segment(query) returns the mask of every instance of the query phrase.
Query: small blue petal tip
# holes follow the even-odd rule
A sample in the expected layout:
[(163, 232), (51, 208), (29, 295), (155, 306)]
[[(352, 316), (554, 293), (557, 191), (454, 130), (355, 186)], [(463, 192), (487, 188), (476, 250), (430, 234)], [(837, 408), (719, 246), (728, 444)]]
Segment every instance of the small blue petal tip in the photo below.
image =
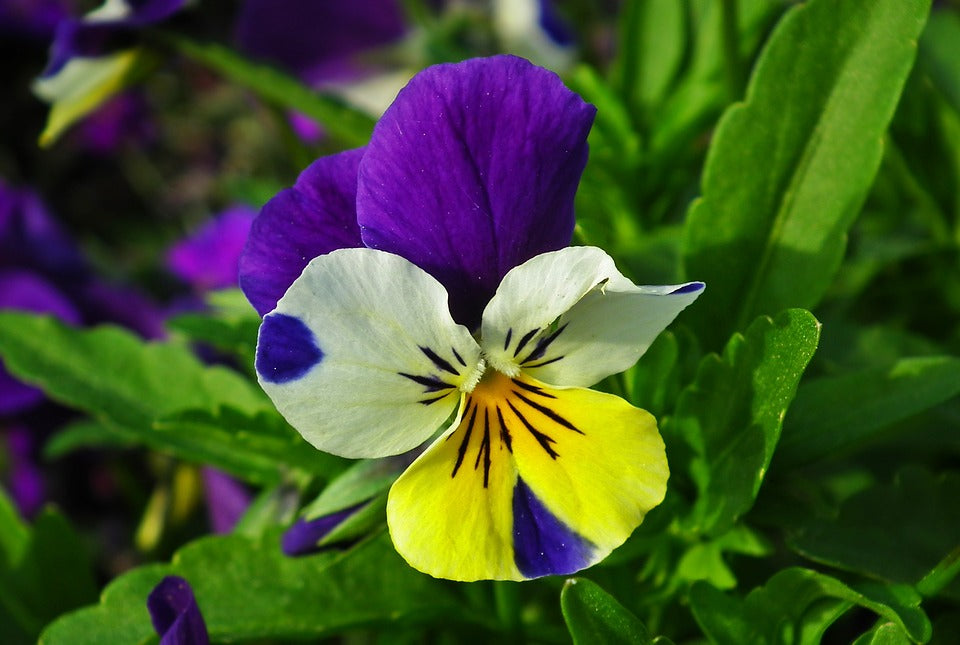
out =
[(270, 383), (283, 384), (301, 378), (323, 359), (323, 354), (309, 328), (299, 318), (281, 313), (272, 313), (265, 317), (261, 325), (256, 353), (256, 370), (263, 379)]
[(674, 295), (695, 293), (700, 291), (704, 289), (705, 285), (703, 282), (691, 282), (680, 287), (670, 293), (670, 295)]
[(515, 563), (523, 576), (533, 578), (549, 575), (563, 575), (573, 573), (584, 568), (592, 561), (593, 545), (568, 527), (548, 510), (523, 480), (518, 478), (513, 495), (513, 542)]

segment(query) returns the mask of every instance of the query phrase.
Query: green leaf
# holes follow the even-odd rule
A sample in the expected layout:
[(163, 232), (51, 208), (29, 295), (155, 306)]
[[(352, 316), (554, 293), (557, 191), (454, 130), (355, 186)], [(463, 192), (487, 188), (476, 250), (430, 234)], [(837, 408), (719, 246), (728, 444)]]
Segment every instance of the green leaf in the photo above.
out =
[(773, 549), (769, 542), (760, 534), (743, 525), (739, 525), (717, 538), (696, 543), (684, 552), (677, 564), (675, 578), (687, 583), (702, 580), (706, 581), (718, 589), (730, 589), (736, 586), (737, 578), (723, 556), (726, 552), (759, 557), (769, 555)]
[(713, 535), (719, 535), (729, 530), (735, 521), (753, 505), (778, 441), (783, 418), (794, 396), (799, 380), (817, 347), (821, 327), (812, 314), (803, 310), (789, 310), (772, 319), (763, 317), (754, 322), (744, 335), (734, 335), (721, 356), (709, 355), (701, 363), (695, 382), (681, 393), (674, 416), (665, 423), (665, 432), (676, 432), (685, 439), (696, 455), (691, 465), (691, 474), (699, 492), (694, 508), (692, 520), (698, 530)]
[[(915, 585), (939, 568), (943, 560), (956, 560), (955, 548), (960, 544), (960, 515), (956, 512), (960, 491), (960, 475), (953, 473), (937, 476), (918, 468), (907, 468), (900, 472), (891, 485), (873, 487), (852, 496), (843, 503), (836, 517), (811, 519), (793, 535), (788, 537), (788, 544), (801, 554), (816, 561), (890, 581)], [(948, 563), (946, 573), (955, 576), (959, 571)], [(949, 577), (936, 585), (941, 588), (949, 581)]]
[(148, 593), (165, 575), (181, 575), (192, 585), (212, 641), (320, 639), (360, 627), (387, 626), (400, 628), (442, 620), (451, 626), (474, 620), (461, 605), (455, 587), (414, 571), (401, 560), (384, 533), (346, 552), (330, 552), (295, 559), (284, 556), (279, 548), (279, 535), (275, 530), (258, 539), (237, 535), (204, 537), (181, 549), (170, 564), (147, 565), (120, 576), (108, 585), (99, 604), (59, 618), (45, 629), (39, 642), (45, 645), (80, 645), (106, 643), (143, 643), (155, 638), (145, 604)]
[(613, 74), (620, 92), (632, 106), (639, 109), (658, 103), (666, 93), (683, 62), (688, 26), (688, 12), (684, 4), (669, 0), (633, 0), (626, 3), (620, 17), (620, 46), (613, 64)]
[(651, 643), (647, 630), (641, 621), (611, 595), (589, 580), (582, 578), (570, 578), (564, 585), (560, 597), (563, 616), (575, 645), (596, 643), (645, 645)]
[(953, 11), (933, 11), (920, 41), (919, 62), (938, 88), (947, 99), (955, 111), (960, 112), (960, 17)]
[(224, 406), (214, 413), (204, 410), (191, 410), (158, 419), (153, 424), (153, 432), (149, 435), (137, 435), (154, 448), (169, 451), (179, 456), (213, 465), (254, 483), (275, 484), (288, 469), (328, 479), (342, 471), (348, 462), (341, 458), (319, 451), (305, 441), (274, 411), (250, 415)]
[(139, 442), (129, 434), (99, 422), (84, 419), (70, 423), (62, 428), (45, 443), (43, 447), (44, 458), (51, 459), (60, 458), (80, 449), (94, 447), (127, 448), (136, 446)]
[(355, 462), (334, 479), (323, 490), (316, 499), (306, 506), (300, 514), (304, 519), (311, 520), (356, 506), (360, 507), (336, 525), (317, 543), (320, 547), (354, 541), (386, 523), (385, 511), (388, 492), (393, 483), (410, 463), (408, 458), (400, 456)]
[[(727, 80), (724, 75), (724, 54), (721, 36), (723, 15), (722, 4), (711, 0), (700, 0), (687, 3), (687, 9), (690, 15), (692, 38), (688, 48), (689, 61), (681, 73), (677, 83), (655, 114), (650, 148), (658, 156), (669, 158), (676, 154), (678, 148), (688, 147), (695, 138), (711, 125), (730, 98)], [(763, 0), (737, 0), (739, 56), (742, 61), (750, 60), (765, 34), (767, 25), (782, 9), (778, 4)]]
[(852, 645), (907, 645), (911, 642), (908, 636), (902, 627), (894, 623), (884, 622), (872, 629), (855, 640)]
[(243, 365), (253, 366), (259, 326), (261, 321), (260, 317), (252, 307), (239, 289), (225, 289), (211, 292), (206, 298), (208, 310), (201, 312), (185, 313), (167, 320), (167, 326), (188, 336), (191, 340), (208, 344), (217, 349), (237, 355)]
[(206, 343), (219, 350), (234, 354), (243, 359), (244, 364), (253, 365), (260, 319), (231, 321), (202, 313), (184, 313), (170, 319), (165, 323), (169, 329), (183, 333), (193, 341)]
[(364, 460), (354, 463), (328, 485), (316, 499), (305, 508), (303, 514), (308, 520), (332, 513), (366, 501), (388, 490), (409, 463), (408, 459), (400, 456), (380, 459)]
[(22, 313), (0, 312), (0, 352), (8, 369), (23, 380), (40, 385), (51, 398), (89, 413), (106, 433), (100, 434), (87, 425), (80, 437), (75, 433), (60, 441), (75, 445), (81, 440), (127, 444), (138, 443), (185, 458), (214, 465), (254, 483), (275, 483), (290, 468), (330, 477), (341, 469), (342, 461), (313, 449), (283, 421), (259, 388), (231, 369), (205, 366), (184, 347), (167, 343), (146, 343), (123, 329), (105, 326), (90, 330), (75, 329), (49, 318)]
[(904, 358), (889, 368), (867, 370), (814, 380), (801, 385), (791, 410), (785, 421), (778, 463), (786, 466), (807, 463), (835, 455), (861, 445), (883, 429), (960, 394), (960, 359), (947, 356)]
[(764, 586), (754, 589), (743, 600), (723, 593), (706, 583), (695, 583), (690, 592), (690, 606), (695, 618), (709, 639), (721, 645), (741, 645), (745, 643), (764, 645), (819, 642), (826, 628), (853, 606), (861, 606), (902, 628), (914, 642), (926, 642), (931, 636), (932, 629), (929, 620), (920, 608), (920, 596), (906, 586), (868, 586), (853, 589), (834, 578), (807, 569), (791, 568), (776, 573)]
[(309, 88), (294, 78), (270, 66), (252, 62), (228, 48), (215, 43), (200, 43), (172, 33), (154, 33), (157, 38), (184, 56), (223, 75), (233, 82), (254, 92), (266, 101), (281, 107), (298, 111), (320, 122), (325, 129), (349, 146), (362, 146), (368, 142), (375, 120), (361, 111), (350, 106), (337, 98), (319, 93)]
[(817, 304), (830, 284), (843, 256), (847, 231), (861, 207), (882, 159), (882, 137), (891, 119), (916, 51), (916, 44), (929, 7), (929, 0), (852, 0), (839, 4), (830, 0), (813, 0), (792, 8), (775, 30), (756, 66), (744, 103), (729, 108), (718, 126), (703, 175), (702, 198), (693, 205), (687, 218), (684, 256), (686, 275), (705, 280), (710, 286), (689, 321), (697, 329), (706, 347), (714, 347), (759, 315), (774, 313), (788, 307), (811, 307)]
[(58, 615), (94, 600), (97, 591), (90, 559), (77, 534), (63, 517), (51, 509), (44, 509), (36, 519), (33, 526), (27, 526), (19, 517), (10, 499), (0, 489), (0, 642), (13, 644), (34, 642), (43, 626)]
[(52, 318), (10, 311), (0, 313), (0, 352), (8, 369), (23, 380), (39, 385), (52, 398), (125, 427), (150, 427), (153, 420), (185, 409), (204, 409), (212, 411), (224, 404), (249, 413), (273, 409), (261, 390), (238, 374), (225, 368), (204, 366), (186, 348), (166, 343), (146, 343), (128, 331), (109, 325), (83, 331), (67, 326)]
[(668, 331), (660, 334), (644, 354), (635, 366), (628, 371), (626, 380), (629, 390), (631, 403), (648, 411), (656, 417), (661, 417), (670, 407), (679, 392), (681, 374), (679, 341), (673, 332)]

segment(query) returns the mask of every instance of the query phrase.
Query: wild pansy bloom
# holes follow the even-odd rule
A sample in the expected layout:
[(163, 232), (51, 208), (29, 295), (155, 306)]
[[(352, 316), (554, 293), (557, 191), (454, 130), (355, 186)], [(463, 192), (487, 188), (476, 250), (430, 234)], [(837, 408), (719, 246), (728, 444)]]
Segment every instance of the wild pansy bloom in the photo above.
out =
[(137, 31), (167, 20), (187, 5), (187, 0), (106, 0), (100, 7), (80, 18), (68, 18), (61, 21), (57, 27), (47, 67), (33, 85), (34, 94), (52, 105), (47, 125), (40, 138), (41, 145), (51, 143), (65, 129), (97, 108), (124, 87), (137, 63), (140, 52), (136, 42)]
[(668, 473), (664, 447), (652, 416), (615, 396), (585, 388), (632, 365), (664, 327), (702, 292), (702, 283), (640, 288), (621, 275), (605, 252), (592, 247), (567, 247), (573, 230), (573, 196), (587, 157), (586, 139), (595, 112), (551, 72), (509, 55), (431, 67), (415, 76), (378, 123), (367, 147), (318, 160), (288, 189), (269, 202), (255, 222), (241, 266), (241, 286), (262, 315), (256, 366), (261, 384), (288, 421), (317, 448), (347, 457), (381, 457), (413, 450), (450, 424), (391, 486), (386, 515), (395, 547), (412, 566), (434, 576), (460, 580), (529, 578), (575, 572), (598, 561), (623, 542), (664, 495)]

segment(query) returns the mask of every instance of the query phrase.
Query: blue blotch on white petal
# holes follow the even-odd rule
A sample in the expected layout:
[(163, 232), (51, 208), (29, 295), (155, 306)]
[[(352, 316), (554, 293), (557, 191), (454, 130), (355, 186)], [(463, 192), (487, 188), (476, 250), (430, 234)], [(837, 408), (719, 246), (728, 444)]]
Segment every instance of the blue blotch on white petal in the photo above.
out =
[(281, 313), (271, 313), (264, 318), (260, 328), (255, 364), (258, 374), (267, 382), (278, 384), (288, 383), (304, 376), (323, 359), (323, 353), (310, 329), (297, 317)]
[(683, 285), (672, 291), (667, 295), (673, 295), (697, 293), (703, 290), (706, 284), (702, 282), (692, 282), (687, 284)]
[(573, 573), (586, 567), (593, 562), (594, 546), (587, 540), (573, 531), (547, 509), (522, 479), (518, 477), (513, 494), (513, 543), (515, 564), (524, 577), (533, 578), (549, 575), (564, 575)]

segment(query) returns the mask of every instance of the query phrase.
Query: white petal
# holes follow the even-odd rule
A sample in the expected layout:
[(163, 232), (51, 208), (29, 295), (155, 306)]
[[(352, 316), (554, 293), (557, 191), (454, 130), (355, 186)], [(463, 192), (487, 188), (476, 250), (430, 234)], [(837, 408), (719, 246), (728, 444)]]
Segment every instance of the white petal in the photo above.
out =
[(466, 328), (454, 322), (448, 310), (446, 290), (433, 278), (403, 258), (384, 252), (364, 248), (338, 250), (312, 260), (261, 325), (256, 365), (260, 383), (285, 418), (316, 448), (347, 457), (380, 457), (411, 450), (435, 433), (462, 401), (462, 390), (473, 386), (481, 368), (480, 349)]
[(662, 330), (703, 291), (703, 284), (698, 282), (667, 286), (637, 286), (622, 275), (607, 254), (595, 247), (571, 247), (537, 256), (510, 271), (485, 309), (482, 322), (482, 341), (484, 352), (491, 366), (511, 376), (522, 370), (547, 383), (564, 386), (589, 386), (609, 375), (625, 370), (635, 363)]

